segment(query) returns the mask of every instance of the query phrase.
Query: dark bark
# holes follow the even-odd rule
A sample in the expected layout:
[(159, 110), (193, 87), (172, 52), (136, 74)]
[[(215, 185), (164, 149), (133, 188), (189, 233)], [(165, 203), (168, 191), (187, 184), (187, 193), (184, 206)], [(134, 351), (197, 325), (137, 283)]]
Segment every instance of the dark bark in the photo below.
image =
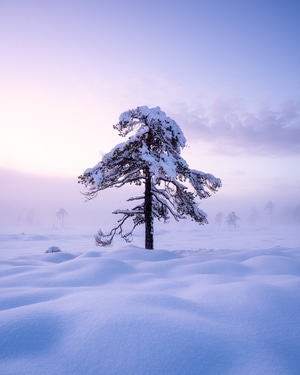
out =
[(151, 175), (149, 169), (149, 167), (145, 167), (145, 198), (144, 205), (145, 227), (145, 248), (151, 250), (153, 249), (153, 226), (152, 205), (152, 201), (151, 180)]

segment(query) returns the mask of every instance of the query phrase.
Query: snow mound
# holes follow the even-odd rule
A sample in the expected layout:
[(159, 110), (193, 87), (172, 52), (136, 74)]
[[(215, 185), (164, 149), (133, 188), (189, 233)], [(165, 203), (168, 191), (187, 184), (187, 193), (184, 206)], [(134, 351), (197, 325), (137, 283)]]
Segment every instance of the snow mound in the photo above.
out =
[(61, 249), (57, 246), (52, 246), (50, 247), (44, 252), (48, 253), (52, 253), (61, 252)]

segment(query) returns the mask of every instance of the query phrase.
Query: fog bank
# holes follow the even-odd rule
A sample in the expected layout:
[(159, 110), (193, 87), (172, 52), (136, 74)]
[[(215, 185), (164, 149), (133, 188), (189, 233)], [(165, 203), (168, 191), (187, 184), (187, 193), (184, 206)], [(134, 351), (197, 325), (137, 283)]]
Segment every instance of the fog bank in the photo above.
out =
[[(119, 215), (113, 215), (112, 211), (119, 208), (130, 207), (130, 203), (126, 202), (129, 197), (140, 194), (140, 188), (133, 186), (127, 186), (120, 189), (113, 188), (100, 192), (97, 198), (87, 201), (83, 194), (84, 186), (77, 183), (77, 177), (71, 178), (44, 177), (1, 168), (0, 205), (0, 228), (1, 232), (9, 230), (17, 232), (26, 232), (35, 230), (50, 229), (89, 227), (96, 232), (100, 227), (106, 230), (110, 229), (118, 219)], [(281, 194), (269, 196), (268, 191), (264, 191), (263, 187), (256, 191), (250, 192), (248, 196), (239, 196), (230, 192), (224, 181), (225, 187), (211, 197), (201, 201), (201, 207), (208, 215), (209, 225), (226, 225), (226, 216), (234, 210), (239, 217), (239, 226), (299, 225), (299, 209), (300, 201), (297, 196), (289, 196), (283, 200)], [(179, 223), (171, 223), (172, 226), (198, 226), (188, 221)], [(63, 218), (56, 215), (62, 208), (66, 213)], [(217, 223), (216, 218), (217, 213), (222, 213), (222, 221)], [(266, 208), (267, 202), (272, 202), (272, 212)]]

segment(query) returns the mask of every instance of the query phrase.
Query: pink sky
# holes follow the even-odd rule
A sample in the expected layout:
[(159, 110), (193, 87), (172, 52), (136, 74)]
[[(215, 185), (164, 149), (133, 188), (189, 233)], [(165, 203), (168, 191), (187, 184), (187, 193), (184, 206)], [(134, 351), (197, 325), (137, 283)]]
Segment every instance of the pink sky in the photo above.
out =
[(54, 1), (48, 2), (11, 0), (0, 3), (0, 121), (1, 129), (0, 166), (45, 175), (76, 177), (85, 169), (96, 164), (103, 154), (122, 141), (112, 127), (121, 112), (139, 105), (159, 106), (181, 126), (190, 147), (184, 152), (191, 167), (212, 173), (223, 179), (225, 189), (232, 192), (263, 188), (281, 192), (282, 188), (294, 194), (300, 182), (299, 169), (300, 154), (299, 81), (300, 52), (298, 47), (300, 34), (298, 18), (299, 6), (295, 1), (275, 1), (271, 3), (231, 1), (225, 3), (221, 1), (163, 1), (127, 1)]

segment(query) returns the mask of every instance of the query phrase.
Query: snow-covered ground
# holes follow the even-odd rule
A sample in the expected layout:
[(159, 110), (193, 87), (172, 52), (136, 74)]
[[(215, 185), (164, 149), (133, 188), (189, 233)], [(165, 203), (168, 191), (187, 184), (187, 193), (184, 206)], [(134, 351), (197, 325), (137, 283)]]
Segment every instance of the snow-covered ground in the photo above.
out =
[[(143, 250), (143, 232), (138, 232), (131, 246), (117, 240), (111, 248), (104, 249), (94, 246), (93, 231), (63, 230), (19, 233), (9, 232), (0, 234), (0, 373), (6, 375), (44, 374), (49, 375), (111, 375), (115, 374), (138, 375), (194, 375), (251, 375), (300, 375), (300, 243), (299, 228), (243, 228), (235, 230), (206, 226), (198, 228), (182, 224), (175, 229), (167, 226), (157, 229), (155, 240), (156, 251)], [(63, 252), (45, 253), (50, 246), (58, 246)]]

